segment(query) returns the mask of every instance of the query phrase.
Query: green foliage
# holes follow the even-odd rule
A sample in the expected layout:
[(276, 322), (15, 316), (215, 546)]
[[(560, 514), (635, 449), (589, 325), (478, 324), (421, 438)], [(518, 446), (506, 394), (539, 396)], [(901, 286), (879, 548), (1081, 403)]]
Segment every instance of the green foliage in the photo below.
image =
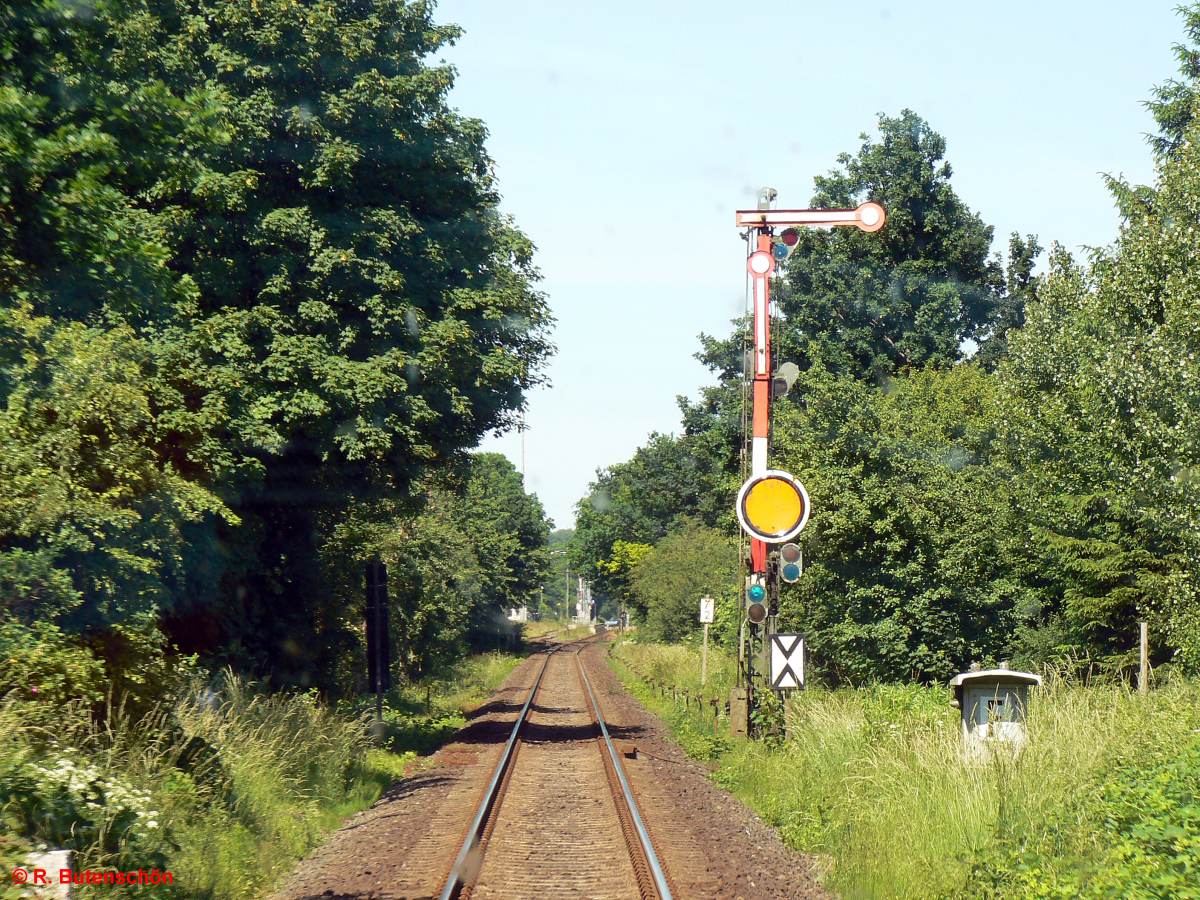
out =
[(590, 495), (577, 504), (576, 527), (570, 549), (570, 558), (574, 568), (592, 581), (598, 591), (616, 597), (629, 597), (629, 567), (613, 557), (616, 542), (647, 545), (655, 543), (699, 510), (701, 487), (694, 460), (685, 442), (672, 436), (654, 433), (644, 447), (638, 449), (631, 460), (598, 472), (596, 481), (589, 486)]
[(1194, 668), (1200, 658), (1200, 586), (1194, 561), (1199, 528), (1194, 470), (1200, 461), (1197, 379), (1198, 322), (1196, 298), (1200, 289), (1193, 262), (1200, 247), (1198, 153), (1193, 128), (1165, 152), (1151, 206), (1130, 217), (1116, 242), (1080, 266), (1059, 247), (1025, 328), (1013, 337), (1010, 358), (1000, 370), (1011, 403), (1002, 437), (1014, 458), (1021, 459), (1042, 502), (1035, 533), (1065, 575), (1064, 605), (1079, 644), (1102, 656), (1127, 646), (1138, 618), (1151, 622), (1159, 656)]
[[(782, 626), (809, 632), (820, 669), (847, 680), (947, 677), (972, 660), (1045, 657), (1056, 597), (1038, 571), (1043, 559), (1032, 550), (1023, 514), (1028, 498), (1012, 464), (994, 447), (1003, 415), (996, 410), (1003, 390), (989, 373), (1008, 352), (1009, 335), (1023, 323), (1025, 304), (1037, 294), (1032, 268), (1041, 249), (1035, 237), (1012, 236), (1007, 270), (989, 256), (992, 230), (954, 194), (943, 138), (907, 110), (897, 118), (881, 117), (879, 142), (866, 138), (858, 154), (839, 157), (842, 168), (818, 180), (813, 206), (852, 206), (868, 198), (883, 203), (890, 218), (878, 235), (843, 229), (805, 231), (775, 292), (783, 314), (772, 333), (776, 360), (797, 360), (804, 372), (788, 398), (774, 402), (772, 464), (795, 472), (807, 484), (816, 512), (802, 537), (808, 571), (798, 586), (784, 586)], [(741, 327), (726, 341), (704, 337), (700, 357), (721, 379), (695, 403), (683, 402), (686, 435), (676, 441), (715, 513), (706, 520), (734, 531), (731, 502), (739, 484), (743, 404), (744, 335)], [(980, 344), (978, 363), (963, 363), (965, 340)], [(1040, 645), (1013, 644), (1014, 633), (1036, 636)], [(641, 496), (632, 493), (626, 520), (634, 520)]]
[(40, 622), (27, 626), (13, 620), (0, 625), (0, 696), (25, 725), (54, 731), (58, 722), (75, 708), (90, 710), (101, 719), (111, 713), (111, 703), (119, 702), (128, 716), (136, 717), (149, 714), (162, 700), (180, 690), (196, 672), (195, 660), (169, 652), (162, 635), (148, 616), (138, 620), (91, 632), (86, 636), (67, 634), (50, 622)]
[(690, 757), (708, 762), (717, 759), (732, 748), (734, 742), (728, 736), (715, 731), (710, 705), (674, 703), (670, 695), (662, 696), (654, 683), (645, 680), (650, 677), (653, 682), (663, 679), (682, 690), (687, 689), (693, 699), (706, 692), (710, 698), (725, 693), (734, 668), (726, 657), (714, 653), (710, 661), (710, 678), (707, 686), (700, 686), (698, 663), (691, 672), (677, 664), (680, 658), (696, 663), (694, 655), (680, 647), (639, 643), (635, 646), (620, 645), (610, 659), (610, 664), (621, 677), (632, 695), (669, 723), (672, 735)]
[(801, 536), (807, 570), (799, 583), (782, 587), (780, 629), (808, 632), (818, 672), (854, 683), (883, 679), (944, 680), (973, 661), (993, 661), (1008, 657), (1014, 634), (1045, 603), (1038, 558), (1030, 552), (1019, 513), (1024, 499), (1003, 461), (993, 458), (998, 381), (979, 368), (965, 364), (945, 371), (927, 370), (896, 381), (889, 395), (861, 383), (811, 372), (805, 376), (806, 410), (782, 406), (775, 422), (777, 464), (802, 478), (818, 511)]
[[(943, 138), (912, 112), (880, 119), (880, 134), (818, 183), (814, 206), (850, 206), (869, 198), (885, 205), (889, 222), (877, 235), (843, 229), (805, 231), (775, 292), (783, 314), (772, 337), (776, 360), (797, 360), (804, 372), (789, 396), (773, 404), (772, 464), (800, 475), (813, 499), (814, 515), (802, 536), (808, 572), (798, 585), (783, 587), (781, 627), (809, 632), (818, 670), (843, 681), (945, 678), (972, 662), (1014, 661), (1032, 666), (1069, 656), (1118, 672), (1131, 668), (1139, 620), (1150, 623), (1152, 665), (1170, 662), (1194, 671), (1200, 659), (1198, 444), (1197, 254), (1200, 250), (1200, 151), (1191, 111), (1196, 89), (1196, 52), (1178, 47), (1183, 79), (1160, 88), (1152, 107), (1160, 125), (1158, 182), (1150, 189), (1109, 181), (1127, 220), (1117, 240), (1081, 265), (1055, 245), (1045, 277), (1032, 276), (1041, 248), (1035, 236), (1011, 236), (1006, 270), (990, 253), (991, 229), (953, 193)], [(744, 321), (727, 341), (704, 337), (701, 357), (720, 378), (696, 403), (683, 402), (685, 436), (642, 449), (639, 457), (683, 459), (675, 476), (707, 499), (675, 503), (677, 517), (700, 510), (708, 524), (735, 530), (729, 511), (742, 474)], [(672, 489), (629, 490), (632, 462), (610, 468), (581, 507), (581, 558), (600, 573), (617, 538), (658, 543), (682, 521), (654, 508)], [(1196, 38), (1200, 7), (1183, 10), (1190, 40)], [(980, 346), (974, 360), (963, 359), (971, 340)], [(616, 512), (596, 513), (597, 497)]]
[[(1182, 76), (1181, 80), (1172, 79), (1154, 89), (1154, 99), (1147, 104), (1160, 128), (1159, 134), (1150, 137), (1151, 146), (1160, 160), (1170, 160), (1188, 139), (1196, 118), (1197, 86), (1200, 81), (1200, 21), (1200, 5), (1180, 6), (1177, 11), (1182, 15), (1188, 42), (1174, 45), (1173, 49)], [(1145, 188), (1137, 194), (1149, 200), (1150, 194)], [(1129, 207), (1126, 214), (1132, 214), (1135, 210)]]
[[(166, 896), (248, 897), (265, 888), (277, 873), (317, 844), (331, 824), (374, 801), (389, 780), (367, 761), (368, 742), (363, 721), (335, 714), (311, 695), (263, 695), (231, 676), (215, 691), (197, 683), (178, 700), (138, 718), (117, 702), (100, 721), (79, 703), (59, 707), (52, 729), (44, 730), (28, 722), (25, 707), (9, 703), (0, 710), (0, 794), (10, 825), (30, 839), (73, 848), (75, 869), (157, 869), (174, 872), (175, 886)], [(119, 896), (133, 896), (137, 888), (105, 887)]]
[(106, 667), (87, 648), (65, 638), (55, 625), (43, 622), (27, 627), (10, 620), (0, 627), (0, 688), (10, 708), (17, 710), (33, 724), (50, 725), (73, 700), (91, 708), (97, 706), (105, 699), (108, 684)]
[(781, 328), (781, 359), (793, 359), (804, 368), (818, 360), (836, 372), (878, 383), (902, 369), (955, 361), (962, 358), (961, 343), (968, 339), (982, 340), (993, 324), (995, 307), (1004, 285), (999, 264), (989, 258), (993, 230), (965, 206), (950, 186), (951, 166), (944, 160), (946, 141), (915, 113), (905, 109), (896, 119), (880, 115), (878, 144), (865, 135), (857, 156), (844, 153), (837, 158), (842, 168), (815, 180), (817, 192), (810, 203), (815, 208), (851, 208), (868, 199), (884, 205), (888, 221), (879, 234), (865, 234), (853, 229), (805, 229), (787, 264), (786, 287), (779, 300), (786, 319)]
[[(385, 697), (383, 716), (385, 727), (382, 745), (395, 754), (427, 754), (450, 741), (467, 723), (466, 713), (483, 702), (511, 673), (522, 660), (521, 656), (492, 652), (458, 659), (453, 666), (442, 670), (442, 678), (428, 677), (420, 682), (412, 682), (392, 691)], [(359, 704), (360, 714), (373, 715), (374, 704), (372, 699)]]
[[(344, 602), (341, 614), (353, 622), (361, 617), (363, 565), (376, 558), (388, 565), (395, 661), (404, 680), (417, 681), (444, 672), (467, 652), (470, 645), (495, 647), (498, 638), (512, 634), (505, 616), (511, 607), (534, 606), (550, 560), (546, 547), (550, 525), (536, 496), (524, 493), (520, 476), (510, 462), (499, 454), (479, 453), (465, 458), (462, 475), (450, 482), (429, 481), (424, 505), (415, 510), (408, 504), (391, 501), (356, 505), (332, 527), (322, 563), (329, 583)], [(355, 684), (367, 667), (361, 633), (343, 645), (344, 655), (329, 664), (341, 667), (339, 681), (344, 692)]]
[(73, 322), (55, 326), (49, 318), (30, 316), (28, 303), (0, 310), (0, 331), (8, 363), (0, 384), (6, 402), (0, 417), (0, 572), (4, 587), (4, 612), (21, 621), (61, 619), (76, 628), (128, 621), (152, 611), (172, 594), (183, 557), (183, 526), (211, 514), (233, 519), (227, 508), (208, 490), (182, 477), (156, 450), (164, 436), (154, 413), (157, 406), (147, 345), (127, 325), (101, 329)]
[(595, 566), (608, 585), (616, 591), (618, 600), (623, 602), (632, 610), (644, 617), (649, 603), (631, 582), (640, 564), (654, 548), (651, 544), (632, 542), (618, 539), (613, 542), (607, 559), (600, 560)]
[(713, 595), (723, 606), (736, 606), (737, 553), (735, 544), (723, 533), (694, 521), (687, 521), (644, 554), (631, 570), (632, 594), (638, 608), (644, 610), (646, 635), (650, 640), (678, 641), (699, 631), (699, 599), (705, 595)]
[[(427, 60), (459, 32), (432, 22), (432, 4), (388, 0), (278, 3), (253, 0), (114, 0), (82, 9), (64, 0), (19, 0), (0, 11), (0, 325), (5, 340), (0, 431), (0, 580), (11, 615), (53, 619), (70, 632), (94, 631), (150, 613), (179, 647), (292, 684), (333, 686), (338, 663), (354, 640), (344, 612), (361, 591), (332, 595), (321, 548), (351, 506), (418, 492), (428, 470), (451, 470), (484, 433), (511, 425), (548, 354), (549, 313), (532, 264), (532, 246), (501, 213), (483, 126), (446, 105), (453, 71)], [(504, 589), (529, 590), (539, 577), (537, 560), (523, 552), (505, 555)], [(499, 530), (529, 541), (529, 523), (505, 522)]]

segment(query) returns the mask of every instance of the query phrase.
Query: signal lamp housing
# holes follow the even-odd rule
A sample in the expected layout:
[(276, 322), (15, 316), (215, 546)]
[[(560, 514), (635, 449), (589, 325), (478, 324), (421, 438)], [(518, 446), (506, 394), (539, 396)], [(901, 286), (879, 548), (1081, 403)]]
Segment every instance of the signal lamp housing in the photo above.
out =
[(788, 543), (781, 546), (780, 551), (780, 579), (787, 583), (795, 583), (802, 575), (803, 558), (801, 549), (796, 543)]
[(767, 618), (768, 612), (766, 605), (760, 601), (756, 601), (749, 604), (747, 611), (747, 617), (752, 625), (759, 625)]

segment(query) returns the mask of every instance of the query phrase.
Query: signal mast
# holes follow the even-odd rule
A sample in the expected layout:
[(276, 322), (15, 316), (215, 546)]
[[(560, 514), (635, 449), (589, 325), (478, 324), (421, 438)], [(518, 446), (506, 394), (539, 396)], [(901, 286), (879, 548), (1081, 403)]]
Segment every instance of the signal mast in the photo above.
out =
[[(753, 290), (752, 410), (750, 436), (750, 472), (737, 494), (736, 512), (741, 527), (750, 540), (749, 573), (745, 579), (740, 618), (744, 624), (740, 643), (738, 684), (730, 704), (734, 731), (745, 731), (754, 691), (754, 641), (761, 640), (759, 629), (777, 614), (779, 579), (791, 582), (798, 580), (803, 566), (798, 547), (789, 543), (804, 527), (810, 515), (810, 500), (804, 485), (793, 474), (768, 467), (771, 400), (786, 393), (800, 371), (792, 362), (773, 370), (770, 343), (770, 281), (778, 261), (785, 260), (799, 240), (799, 228), (853, 226), (871, 234), (885, 225), (885, 211), (878, 203), (866, 202), (855, 209), (803, 210), (780, 210), (770, 208), (778, 192), (765, 186), (758, 193), (757, 209), (736, 211), (737, 227), (747, 228), (748, 250), (747, 266)], [(774, 560), (769, 547), (777, 543), (785, 545)]]

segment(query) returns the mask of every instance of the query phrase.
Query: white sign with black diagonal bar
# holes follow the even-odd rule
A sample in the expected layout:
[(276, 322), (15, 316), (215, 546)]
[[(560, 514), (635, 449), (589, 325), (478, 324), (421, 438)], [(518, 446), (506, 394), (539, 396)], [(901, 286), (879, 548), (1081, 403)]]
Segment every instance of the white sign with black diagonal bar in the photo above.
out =
[(805, 634), (782, 634), (771, 634), (770, 657), (770, 685), (772, 689), (804, 688), (805, 684)]

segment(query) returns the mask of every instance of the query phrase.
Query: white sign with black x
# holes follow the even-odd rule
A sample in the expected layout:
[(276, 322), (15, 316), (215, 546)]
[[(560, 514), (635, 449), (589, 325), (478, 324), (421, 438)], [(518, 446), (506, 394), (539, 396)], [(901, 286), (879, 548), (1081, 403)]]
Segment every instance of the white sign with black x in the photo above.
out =
[(770, 685), (772, 689), (804, 688), (805, 683), (805, 634), (771, 634), (770, 663)]

